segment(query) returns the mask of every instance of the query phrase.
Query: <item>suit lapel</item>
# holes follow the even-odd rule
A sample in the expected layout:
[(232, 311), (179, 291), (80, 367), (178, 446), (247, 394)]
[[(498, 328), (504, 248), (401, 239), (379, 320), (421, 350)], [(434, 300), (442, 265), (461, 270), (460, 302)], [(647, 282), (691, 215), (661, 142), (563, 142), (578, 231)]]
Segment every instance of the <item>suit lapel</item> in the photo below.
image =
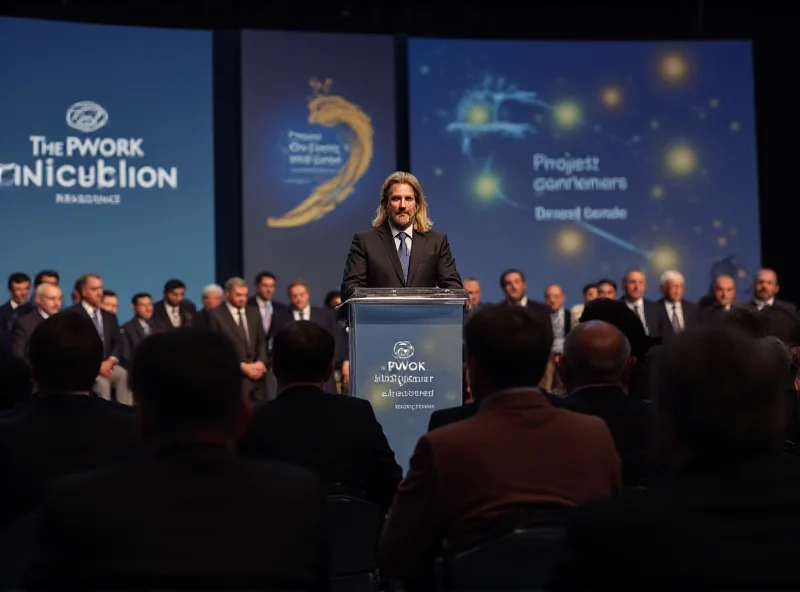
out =
[(424, 251), (427, 243), (427, 237), (425, 233), (415, 231), (412, 236), (412, 246), (410, 256), (408, 278), (406, 284), (407, 286), (411, 285), (413, 279), (417, 268), (424, 255)]
[[(238, 324), (237, 322), (226, 305), (221, 305), (226, 307), (221, 311), (223, 316), (226, 320), (226, 322), (236, 337), (247, 347), (247, 343), (244, 337), (239, 330)], [(247, 318), (249, 324), (249, 314)]]
[[(390, 230), (387, 222), (378, 229), (379, 234), (399, 279), (401, 283), (405, 283), (402, 268), (397, 250), (395, 246), (394, 238)], [(412, 243), (412, 262), (413, 260), (413, 241)]]

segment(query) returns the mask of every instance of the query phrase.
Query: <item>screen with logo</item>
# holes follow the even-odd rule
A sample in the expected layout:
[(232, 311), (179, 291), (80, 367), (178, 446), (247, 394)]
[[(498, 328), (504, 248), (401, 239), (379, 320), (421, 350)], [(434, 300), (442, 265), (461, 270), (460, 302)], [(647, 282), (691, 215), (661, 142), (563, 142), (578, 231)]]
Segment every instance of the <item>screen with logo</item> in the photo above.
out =
[(0, 18), (0, 55), (7, 56), (0, 68), (5, 85), (0, 97), (0, 249), (3, 253), (0, 276), (20, 270), (32, 275), (47, 267), (60, 272), (66, 307), (74, 280), (84, 272), (100, 274), (106, 288), (119, 293), (121, 321), (133, 316), (128, 305), (134, 292), (150, 291), (157, 300), (167, 279), (178, 276), (186, 283), (192, 298), (198, 298), (202, 286), (214, 280), (214, 251), (211, 34), (206, 32), (120, 27)]
[(606, 277), (618, 281), (627, 269), (640, 269), (648, 274), (648, 296), (658, 298), (658, 276), (667, 269), (679, 269), (687, 278), (687, 297), (695, 300), (707, 292), (711, 278), (724, 272), (739, 280), (741, 298), (760, 264), (760, 248), (751, 44), (747, 42), (529, 42), (414, 39), (409, 42), (411, 169), (422, 181), (437, 228), (447, 232), (462, 276), (475, 276), (484, 284), (483, 300), (500, 300), (499, 276), (505, 268), (519, 268), (527, 275), (528, 295), (541, 300), (546, 284), (561, 283), (569, 303), (582, 302), (582, 285)]
[(243, 31), (241, 46), (242, 87), (243, 201), (244, 269), (250, 283), (262, 269), (278, 275), (277, 300), (286, 301), (286, 287), (291, 280), (302, 279), (310, 285), (312, 304), (321, 305), (326, 292), (340, 287), (345, 259), (355, 232), (368, 228), (378, 203), (381, 183), (395, 168), (395, 93), (393, 41), (392, 37), (255, 31)]

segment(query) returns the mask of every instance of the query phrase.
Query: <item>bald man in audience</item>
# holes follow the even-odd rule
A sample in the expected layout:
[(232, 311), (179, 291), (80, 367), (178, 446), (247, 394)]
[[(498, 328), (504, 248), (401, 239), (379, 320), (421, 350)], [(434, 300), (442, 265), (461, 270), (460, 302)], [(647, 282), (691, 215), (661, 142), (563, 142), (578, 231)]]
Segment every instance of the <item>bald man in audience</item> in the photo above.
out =
[(408, 583), (430, 584), (438, 546), (445, 537), (457, 545), (473, 539), (480, 531), (524, 504), (544, 504), (568, 507), (596, 497), (611, 494), (620, 489), (620, 460), (607, 426), (600, 419), (554, 407), (537, 387), (551, 354), (552, 330), (549, 321), (521, 306), (487, 305), (470, 315), (464, 331), (471, 391), (479, 405), (476, 415), (430, 431), (420, 439), (411, 459), (408, 473), (398, 487), (380, 542), (381, 563), (389, 576)]
[(630, 373), (637, 360), (631, 356), (631, 346), (627, 338), (614, 326), (602, 321), (588, 321), (575, 327), (566, 338), (559, 368), (568, 396), (561, 404), (563, 408), (600, 417), (609, 428), (622, 462), (623, 486), (630, 487), (645, 484), (649, 472), (648, 450), (652, 424), (648, 404), (628, 396), (627, 390)]
[(792, 313), (796, 313), (796, 307), (793, 303), (776, 298), (780, 290), (780, 286), (776, 272), (774, 270), (765, 268), (758, 271), (754, 284), (754, 299), (746, 305), (752, 309), (761, 310), (766, 307), (773, 306), (781, 307)]
[(62, 306), (62, 292), (58, 286), (48, 283), (42, 283), (36, 288), (35, 305), (34, 310), (18, 319), (12, 328), (11, 345), (11, 354), (13, 358), (28, 359), (28, 353), (29, 343), (35, 329), (46, 319), (60, 311)]
[(684, 277), (679, 271), (669, 270), (662, 273), (660, 286), (663, 297), (657, 302), (658, 310), (656, 318), (656, 331), (653, 335), (659, 335), (664, 339), (668, 339), (687, 330), (692, 330), (697, 328), (699, 324), (699, 311), (697, 305), (684, 299), (686, 286)]

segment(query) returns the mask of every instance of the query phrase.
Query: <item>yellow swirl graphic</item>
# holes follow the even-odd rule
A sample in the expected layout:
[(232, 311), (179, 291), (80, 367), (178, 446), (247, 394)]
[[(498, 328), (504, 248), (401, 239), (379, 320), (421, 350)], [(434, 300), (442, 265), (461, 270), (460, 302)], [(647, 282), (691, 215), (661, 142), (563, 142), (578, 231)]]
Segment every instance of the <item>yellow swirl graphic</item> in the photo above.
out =
[(266, 224), (270, 227), (298, 227), (319, 219), (329, 213), (352, 193), (356, 184), (368, 169), (373, 156), (373, 129), (370, 117), (359, 107), (339, 96), (331, 95), (323, 95), (312, 98), (309, 103), (309, 123), (327, 127), (344, 126), (350, 149), (349, 158), (333, 177), (317, 186), (303, 202), (293, 209), (279, 217), (269, 217)]

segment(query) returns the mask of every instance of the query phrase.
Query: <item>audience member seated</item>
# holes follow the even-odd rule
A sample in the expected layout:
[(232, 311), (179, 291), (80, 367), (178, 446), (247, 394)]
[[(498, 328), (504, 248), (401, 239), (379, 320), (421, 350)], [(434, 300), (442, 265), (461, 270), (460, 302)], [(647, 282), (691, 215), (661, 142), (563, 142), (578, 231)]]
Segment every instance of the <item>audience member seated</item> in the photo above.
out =
[(560, 361), (560, 371), (569, 396), (560, 405), (571, 410), (600, 417), (609, 427), (622, 463), (623, 487), (630, 487), (644, 484), (649, 473), (648, 452), (650, 443), (651, 421), (649, 405), (627, 395), (628, 376), (636, 361), (631, 355), (630, 345), (626, 337), (614, 326), (601, 321), (588, 321), (575, 327), (566, 337), (563, 356)]
[(480, 407), (473, 417), (433, 430), (421, 438), (411, 459), (408, 474), (400, 484), (381, 538), (380, 555), (387, 574), (400, 580), (421, 585), (430, 580), (439, 544), (446, 538), (458, 545), (472, 538), (507, 513), (529, 504), (552, 504), (569, 506), (620, 490), (622, 469), (610, 432), (601, 419), (554, 407), (537, 388), (550, 356), (553, 336), (550, 319), (520, 306), (485, 305), (471, 315), (464, 328), (470, 388)]
[[(103, 358), (103, 345), (92, 323), (88, 318), (72, 314), (57, 314), (43, 321), (34, 332), (29, 345), (30, 362), (38, 391), (32, 399), (0, 417), (0, 482), (0, 528), (36, 509), (50, 481), (61, 476), (140, 458), (143, 451), (142, 441), (136, 429), (133, 413), (130, 408), (98, 397), (91, 390)], [(113, 504), (120, 500), (108, 499)]]
[(12, 328), (11, 335), (11, 354), (12, 358), (28, 360), (28, 350), (30, 339), (37, 326), (46, 319), (60, 311), (62, 304), (62, 294), (59, 286), (48, 283), (42, 283), (36, 288), (35, 305), (30, 312), (17, 319)]
[(0, 413), (10, 410), (31, 397), (33, 388), (33, 383), (32, 374), (29, 365), (25, 360), (19, 359), (8, 359), (0, 361)]
[(273, 338), (273, 368), (278, 384), (278, 394), (275, 400), (257, 408), (250, 429), (240, 445), (242, 455), (270, 458), (304, 466), (312, 470), (327, 484), (340, 486), (379, 505), (385, 510), (389, 507), (402, 473), (369, 401), (323, 392), (323, 386), (332, 374), (335, 345), (334, 336), (314, 321), (298, 321), (288, 325)]
[(609, 299), (602, 297), (587, 303), (581, 318), (581, 323), (593, 320), (606, 322), (614, 326), (627, 338), (631, 348), (631, 355), (637, 362), (631, 369), (628, 379), (628, 390), (629, 396), (643, 400), (649, 398), (649, 378), (650, 370), (655, 363), (660, 342), (660, 338), (649, 336), (645, 330), (640, 318), (622, 301)]
[(778, 453), (783, 439), (783, 402), (785, 379), (760, 343), (731, 327), (711, 327), (679, 336), (662, 351), (655, 394), (659, 449), (672, 472), (665, 481), (575, 510), (567, 529), (564, 561), (554, 580), (553, 589), (740, 589), (798, 589), (800, 576), (794, 566), (800, 547), (800, 461)]
[(114, 468), (70, 477), (55, 484), (42, 509), (41, 521), (28, 578), (31, 588), (148, 589), (307, 589), (321, 585), (325, 578), (325, 497), (321, 483), (307, 470), (278, 463), (240, 460), (235, 455), (235, 441), (245, 431), (252, 409), (241, 397), (239, 359), (233, 347), (224, 336), (200, 329), (185, 328), (154, 335), (142, 343), (135, 356), (131, 377), (142, 432), (155, 451), (151, 459), (134, 466)]

